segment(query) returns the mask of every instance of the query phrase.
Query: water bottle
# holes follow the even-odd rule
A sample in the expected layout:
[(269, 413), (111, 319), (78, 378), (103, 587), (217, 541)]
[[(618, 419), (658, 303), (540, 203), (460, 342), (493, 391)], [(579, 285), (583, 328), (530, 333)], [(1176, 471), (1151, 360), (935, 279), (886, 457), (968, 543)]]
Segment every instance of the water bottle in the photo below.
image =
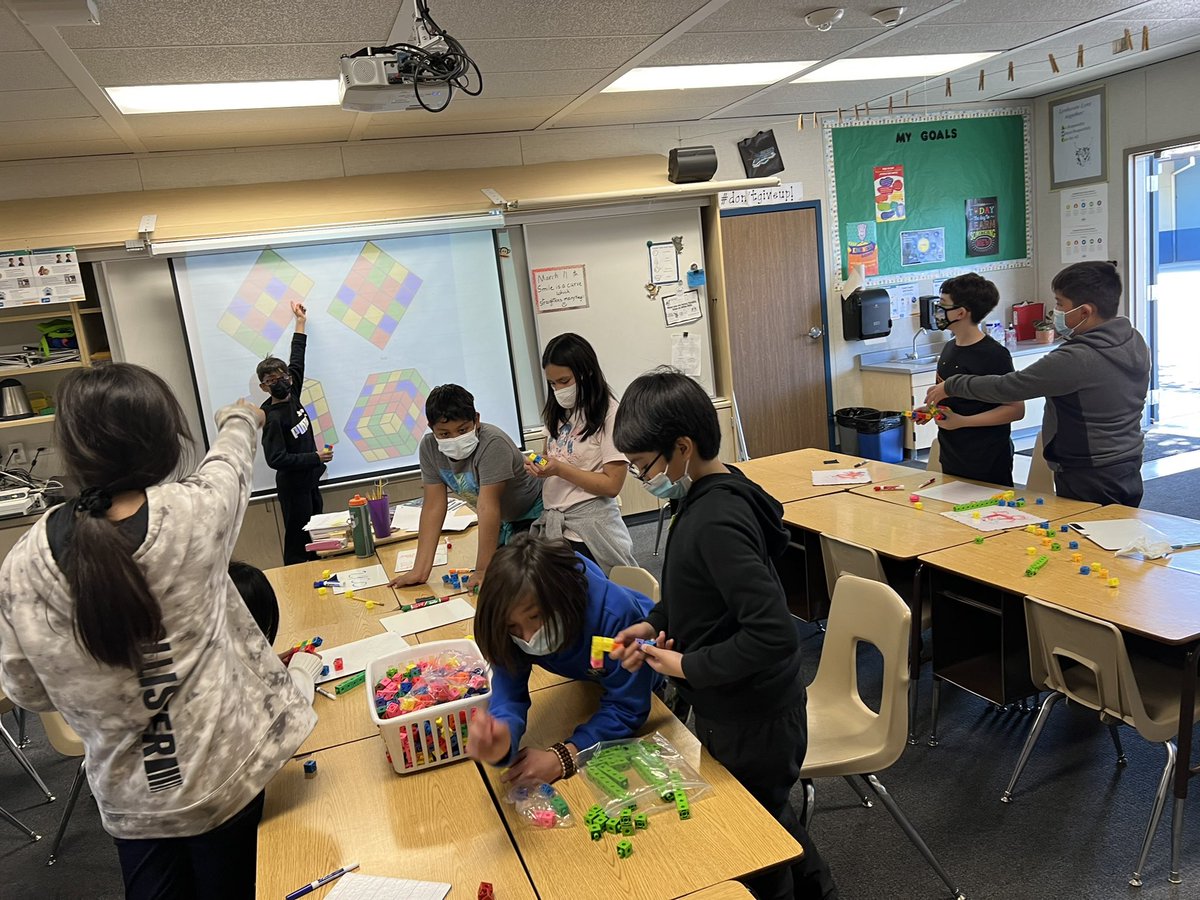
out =
[(1011, 351), (1016, 349), (1017, 342), (1016, 337), (1015, 327), (1013, 324), (1009, 324), (1005, 330), (1004, 339), (1004, 346)]
[(375, 551), (374, 539), (366, 499), (357, 494), (349, 502), (349, 509), (352, 525), (352, 533), (356, 556), (360, 558), (367, 558), (372, 556)]

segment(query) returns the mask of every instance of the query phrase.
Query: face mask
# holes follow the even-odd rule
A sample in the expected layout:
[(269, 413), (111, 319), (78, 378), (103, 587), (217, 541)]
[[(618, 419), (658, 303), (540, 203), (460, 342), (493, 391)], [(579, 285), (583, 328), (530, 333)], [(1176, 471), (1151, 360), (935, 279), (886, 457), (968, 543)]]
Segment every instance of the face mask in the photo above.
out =
[(479, 441), (477, 430), (473, 430), (469, 433), (452, 438), (436, 438), (438, 449), (451, 460), (460, 460), (468, 458), (477, 448)]
[(685, 472), (679, 480), (672, 482), (665, 471), (657, 475), (648, 482), (644, 483), (646, 490), (659, 499), (668, 500), (678, 500), (685, 497), (693, 481), (687, 472), (690, 461), (685, 464)]
[(949, 312), (963, 307), (957, 305), (948, 307), (943, 307), (939, 305), (935, 305), (933, 309), (935, 327), (939, 330), (945, 330), (952, 324), (948, 317)]
[(511, 635), (513, 642), (525, 653), (532, 656), (546, 656), (553, 653), (557, 642), (552, 639), (552, 635), (547, 626), (543, 625), (534, 634), (528, 642), (517, 635)]
[(554, 390), (554, 396), (559, 405), (566, 409), (571, 409), (575, 406), (577, 398), (577, 385), (573, 384), (568, 387)]
[[(1069, 311), (1065, 312), (1056, 309), (1052, 311), (1052, 319), (1056, 333), (1064, 338), (1069, 338), (1074, 332), (1078, 326), (1074, 328), (1069, 327), (1066, 323), (1066, 319), (1069, 314), (1075, 311), (1078, 307)], [(1086, 316), (1079, 324), (1086, 320)]]
[(269, 387), (269, 391), (272, 397), (278, 400), (284, 400), (289, 397), (291, 385), (289, 379), (283, 379), (272, 383)]

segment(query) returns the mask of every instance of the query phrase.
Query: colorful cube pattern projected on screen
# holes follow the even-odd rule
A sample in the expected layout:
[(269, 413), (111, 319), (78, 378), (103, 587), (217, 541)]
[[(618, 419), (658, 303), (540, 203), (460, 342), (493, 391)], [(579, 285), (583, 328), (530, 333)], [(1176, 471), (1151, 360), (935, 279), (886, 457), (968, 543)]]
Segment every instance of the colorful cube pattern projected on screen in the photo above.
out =
[(372, 242), (367, 241), (328, 308), (329, 313), (356, 333), (380, 349), (385, 348), (423, 281)]
[(305, 378), (300, 399), (308, 414), (313, 430), (314, 437), (318, 450), (326, 445), (334, 445), (339, 441), (336, 428), (322, 384), (318, 380)]
[(366, 460), (373, 461), (401, 458), (414, 454), (427, 427), (424, 409), (429, 387), (416, 369), (411, 368), (369, 375), (345, 427), (347, 436)]
[(291, 301), (304, 302), (313, 286), (313, 280), (272, 250), (263, 250), (217, 324), (218, 328), (261, 358), (271, 355), (277, 342), (290, 326), (293, 320)]

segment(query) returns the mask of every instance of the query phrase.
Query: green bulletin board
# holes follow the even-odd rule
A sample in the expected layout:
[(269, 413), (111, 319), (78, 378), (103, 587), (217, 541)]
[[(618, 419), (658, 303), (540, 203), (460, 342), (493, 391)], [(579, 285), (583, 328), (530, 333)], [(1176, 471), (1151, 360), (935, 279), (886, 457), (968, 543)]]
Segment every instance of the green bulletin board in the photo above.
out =
[(826, 168), (830, 183), (832, 223), (838, 246), (838, 283), (847, 278), (851, 261), (867, 265), (867, 284), (882, 285), (945, 276), (957, 271), (983, 271), (1029, 265), (1030, 223), (1028, 111), (1007, 110), (950, 116), (904, 116), (825, 126)]

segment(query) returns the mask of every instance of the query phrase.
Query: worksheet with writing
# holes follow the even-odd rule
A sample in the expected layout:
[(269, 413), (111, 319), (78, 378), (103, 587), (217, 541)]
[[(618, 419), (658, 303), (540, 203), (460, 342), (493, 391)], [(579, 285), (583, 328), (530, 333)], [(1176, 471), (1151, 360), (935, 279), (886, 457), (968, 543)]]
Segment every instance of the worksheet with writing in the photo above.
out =
[(327, 896), (327, 900), (444, 900), (451, 888), (450, 884), (425, 882), (380, 876), (376, 876), (348, 873), (339, 879), (336, 886)]

